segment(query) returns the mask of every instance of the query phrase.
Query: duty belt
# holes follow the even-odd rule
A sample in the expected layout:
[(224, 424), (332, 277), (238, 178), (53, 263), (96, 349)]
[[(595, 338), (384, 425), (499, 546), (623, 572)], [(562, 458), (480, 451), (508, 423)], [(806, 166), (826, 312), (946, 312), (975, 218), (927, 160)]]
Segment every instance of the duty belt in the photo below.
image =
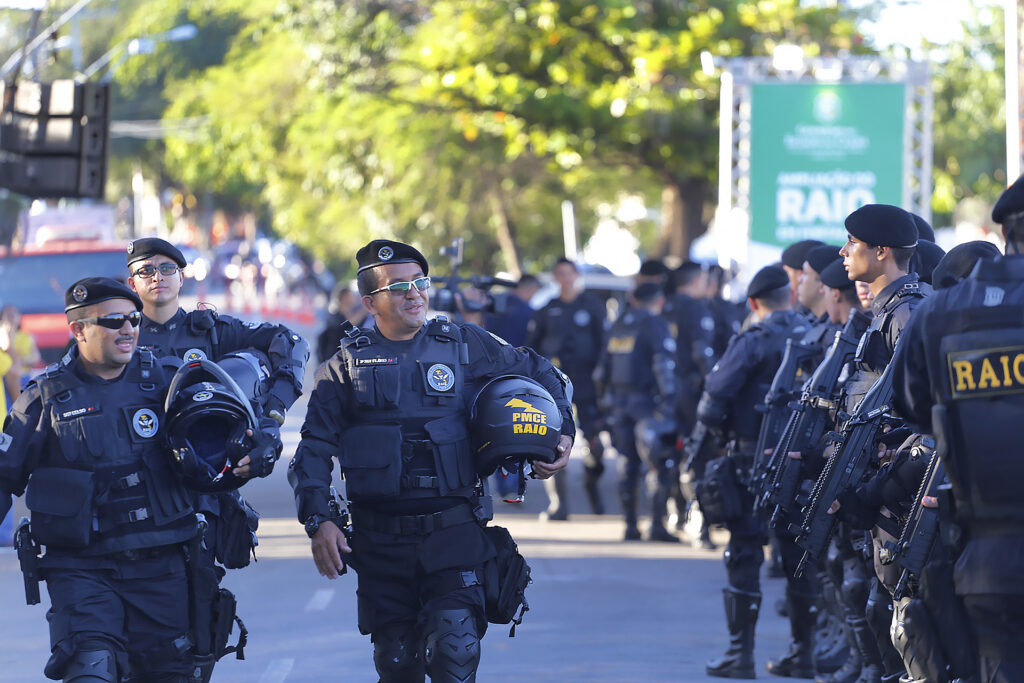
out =
[(423, 535), (449, 527), (477, 521), (470, 506), (461, 504), (439, 512), (421, 515), (407, 515), (399, 516), (383, 514), (372, 510), (353, 508), (352, 513), (354, 529), (399, 535)]

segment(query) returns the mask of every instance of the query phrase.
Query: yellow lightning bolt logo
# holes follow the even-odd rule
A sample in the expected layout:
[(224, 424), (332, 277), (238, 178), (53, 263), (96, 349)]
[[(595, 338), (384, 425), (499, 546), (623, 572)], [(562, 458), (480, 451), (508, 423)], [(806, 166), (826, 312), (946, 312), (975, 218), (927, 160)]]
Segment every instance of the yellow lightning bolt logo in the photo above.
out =
[(520, 409), (526, 412), (541, 413), (544, 411), (537, 409), (528, 403), (518, 398), (514, 398), (505, 404), (505, 407), (510, 407), (516, 409)]

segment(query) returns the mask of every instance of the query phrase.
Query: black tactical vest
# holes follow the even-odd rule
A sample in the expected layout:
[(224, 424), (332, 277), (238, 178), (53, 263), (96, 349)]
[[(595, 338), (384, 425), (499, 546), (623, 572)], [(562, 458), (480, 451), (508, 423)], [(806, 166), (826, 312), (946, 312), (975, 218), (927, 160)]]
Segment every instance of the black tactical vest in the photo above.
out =
[(810, 325), (804, 316), (788, 310), (773, 312), (763, 320), (751, 326), (741, 334), (757, 335), (756, 349), (757, 357), (754, 367), (747, 380), (737, 393), (727, 426), (728, 431), (743, 441), (757, 440), (763, 415), (754, 408), (762, 404), (782, 360), (788, 339), (799, 340), (807, 331)]
[(140, 327), (138, 343), (140, 347), (151, 349), (158, 357), (173, 356), (183, 360), (194, 360), (185, 356), (191, 352), (197, 351), (202, 352), (204, 358), (215, 360), (216, 352), (215, 348), (218, 342), (215, 328), (216, 315), (213, 311), (204, 309), (190, 311), (185, 314), (181, 322), (172, 329), (153, 334), (149, 328), (151, 323), (145, 320)]
[(916, 281), (911, 281), (904, 284), (876, 314), (866, 332), (861, 337), (853, 360), (854, 374), (844, 389), (846, 411), (852, 412), (870, 388), (882, 374), (892, 359), (894, 351), (894, 340), (899, 334), (900, 330), (893, 329), (894, 322), (904, 308), (914, 308), (931, 291), (930, 287)]
[(1019, 531), (1024, 527), (1024, 509), (1019, 482), (1024, 481), (1024, 458), (1019, 454), (1024, 435), (1024, 259), (1016, 257), (989, 261), (980, 261), (973, 275), (955, 287), (936, 293), (939, 298), (930, 309), (925, 330), (932, 384), (939, 402), (933, 412), (933, 423), (948, 476), (972, 523), (990, 526), (1011, 525)]
[(51, 365), (38, 383), (45, 410), (60, 448), (49, 449), (30, 478), (26, 495), (27, 506), (32, 510), (32, 532), (42, 544), (93, 556), (119, 551), (180, 543), (196, 533), (189, 497), (172, 468), (162, 435), (164, 374), (149, 350), (139, 349), (126, 369), (124, 377), (117, 383), (117, 403), (96, 401), (94, 388), (82, 381), (68, 365)]
[(347, 427), (342, 440), (340, 460), (350, 501), (390, 500), (422, 497), (453, 496), (472, 497), (476, 478), (467, 424), (467, 406), (470, 399), (469, 355), (459, 327), (441, 316), (428, 322), (409, 345), (393, 346), (375, 330), (349, 332), (341, 343), (340, 353), (351, 387), (351, 399), (344, 416)]

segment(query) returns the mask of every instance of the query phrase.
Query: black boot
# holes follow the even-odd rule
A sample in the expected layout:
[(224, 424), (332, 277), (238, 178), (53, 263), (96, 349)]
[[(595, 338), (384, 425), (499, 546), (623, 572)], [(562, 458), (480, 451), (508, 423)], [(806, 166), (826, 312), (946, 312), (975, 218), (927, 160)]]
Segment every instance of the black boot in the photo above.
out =
[(848, 625), (852, 628), (861, 664), (861, 671), (857, 683), (881, 683), (882, 669), (883, 665), (881, 656), (878, 650), (876, 641), (865, 618), (858, 618), (851, 621)]
[(640, 540), (641, 536), (637, 524), (637, 509), (636, 490), (620, 482), (619, 489), (620, 504), (622, 509), (625, 524), (624, 539), (627, 541)]
[(706, 674), (713, 677), (741, 679), (756, 679), (753, 655), (755, 630), (761, 599), (761, 594), (740, 591), (730, 588), (723, 589), (726, 617), (730, 635), (730, 647), (723, 656), (707, 663)]
[(815, 634), (817, 626), (817, 611), (816, 596), (800, 593), (796, 591), (787, 590), (787, 609), (791, 626), (792, 642), (787, 653), (777, 660), (769, 661), (766, 666), (768, 672), (774, 675), (794, 678), (813, 679), (816, 673), (814, 653), (815, 645)]
[(647, 538), (648, 541), (675, 543), (680, 543), (679, 539), (664, 526), (664, 519), (667, 515), (668, 500), (670, 496), (671, 470), (666, 463), (662, 462), (658, 466), (656, 472), (652, 472), (648, 481), (651, 504), (651, 523)]
[(585, 494), (593, 514), (602, 515), (605, 511), (599, 488), (600, 478), (604, 471), (603, 457), (604, 449), (599, 436), (588, 440), (588, 452), (585, 457), (583, 481)]
[(549, 506), (540, 516), (543, 521), (564, 521), (568, 519), (568, 504), (566, 480), (566, 472), (560, 472), (544, 481), (545, 490), (549, 498)]

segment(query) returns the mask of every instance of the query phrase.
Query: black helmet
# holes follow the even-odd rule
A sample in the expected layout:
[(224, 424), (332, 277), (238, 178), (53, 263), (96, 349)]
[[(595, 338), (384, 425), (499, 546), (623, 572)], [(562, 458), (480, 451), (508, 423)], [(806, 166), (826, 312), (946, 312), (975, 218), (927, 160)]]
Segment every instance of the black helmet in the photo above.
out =
[(517, 375), (504, 375), (491, 380), (478, 391), (470, 405), (470, 440), (476, 459), (476, 469), (481, 476), (490, 476), (506, 459), (526, 459), (552, 463), (557, 457), (556, 448), (561, 434), (562, 418), (551, 394), (539, 383), (529, 378)]
[[(246, 430), (257, 430), (257, 419), (249, 398), (230, 373), (212, 361), (200, 359), (183, 364), (172, 378), (165, 403), (167, 440), (172, 453), (172, 462), (181, 474), (187, 488), (203, 492), (219, 492), (237, 489), (246, 481), (232, 475), (231, 469), (252, 450), (253, 442), (246, 434)], [(239, 377), (244, 380), (252, 372), (251, 367)], [(239, 362), (234, 369), (245, 369)]]
[(269, 392), (271, 368), (268, 358), (264, 353), (254, 349), (246, 349), (225, 354), (216, 360), (216, 364), (234, 379), (255, 410), (259, 413), (259, 407), (263, 405)]

